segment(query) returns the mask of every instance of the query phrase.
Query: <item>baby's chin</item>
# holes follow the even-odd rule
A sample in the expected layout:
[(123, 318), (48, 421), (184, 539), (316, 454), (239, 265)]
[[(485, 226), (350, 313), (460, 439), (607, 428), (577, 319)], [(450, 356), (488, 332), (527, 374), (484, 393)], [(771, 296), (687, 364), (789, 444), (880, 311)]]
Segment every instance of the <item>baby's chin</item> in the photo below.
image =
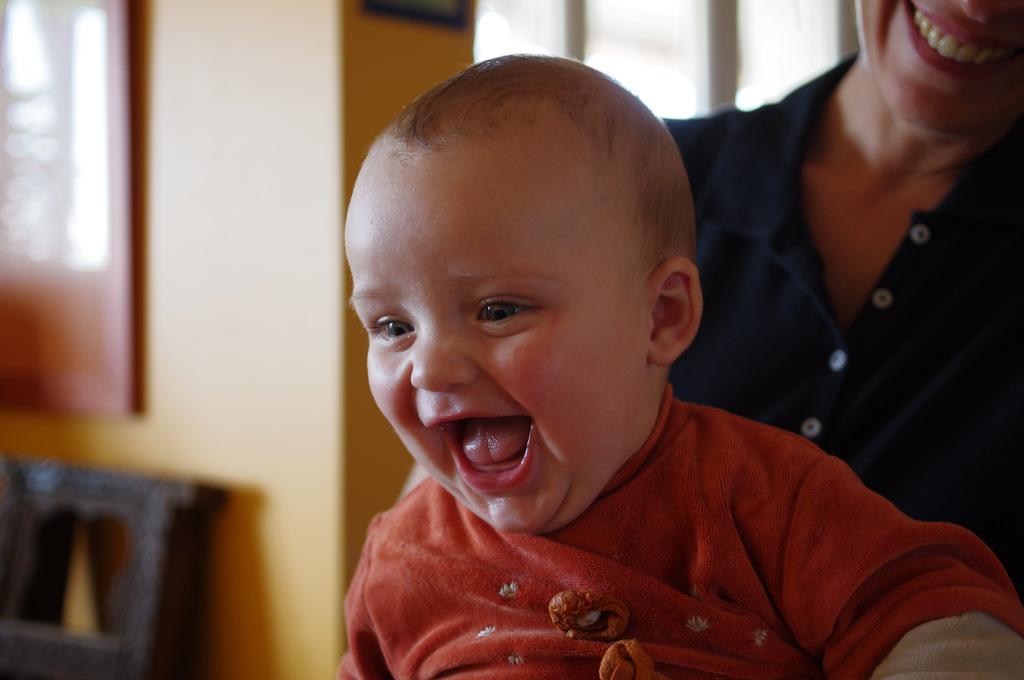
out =
[(544, 495), (536, 496), (513, 496), (482, 498), (477, 496), (471, 500), (459, 499), (481, 519), (499, 531), (508, 533), (544, 535), (560, 529), (576, 520), (586, 508), (586, 504), (576, 510), (567, 501), (564, 495), (560, 496)]

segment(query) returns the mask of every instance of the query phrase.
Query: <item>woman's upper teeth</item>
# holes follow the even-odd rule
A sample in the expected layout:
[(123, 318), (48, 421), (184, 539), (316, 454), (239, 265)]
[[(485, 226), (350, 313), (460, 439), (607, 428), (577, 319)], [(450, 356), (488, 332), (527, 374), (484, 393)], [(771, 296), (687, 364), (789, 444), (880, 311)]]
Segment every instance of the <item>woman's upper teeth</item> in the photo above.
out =
[(1011, 49), (982, 47), (969, 43), (959, 41), (953, 36), (944, 34), (936, 27), (918, 10), (914, 11), (914, 21), (922, 36), (937, 53), (946, 58), (962, 63), (971, 63), (978, 65), (996, 62), (1006, 58), (1015, 52)]

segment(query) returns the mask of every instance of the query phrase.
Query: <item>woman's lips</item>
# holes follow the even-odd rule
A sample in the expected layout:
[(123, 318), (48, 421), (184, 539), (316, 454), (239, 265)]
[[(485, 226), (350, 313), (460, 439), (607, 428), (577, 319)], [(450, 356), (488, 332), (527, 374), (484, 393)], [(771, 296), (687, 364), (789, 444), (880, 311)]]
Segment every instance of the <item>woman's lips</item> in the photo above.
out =
[(1009, 48), (980, 46), (945, 33), (918, 9), (913, 8), (913, 21), (921, 36), (936, 53), (946, 59), (965, 64), (983, 65), (998, 62), (1014, 54), (1015, 50)]
[[(1000, 78), (1009, 73), (1004, 79), (1015, 77), (1020, 64), (1021, 49), (1005, 42), (997, 42), (996, 38), (955, 28), (952, 22), (946, 23), (944, 19), (926, 13), (908, 0), (904, 0), (902, 17), (912, 49), (922, 64), (943, 80), (935, 84), (939, 89), (956, 82), (956, 86), (985, 87), (999, 87), (988, 80), (992, 78)], [(979, 52), (971, 54), (977, 47)]]

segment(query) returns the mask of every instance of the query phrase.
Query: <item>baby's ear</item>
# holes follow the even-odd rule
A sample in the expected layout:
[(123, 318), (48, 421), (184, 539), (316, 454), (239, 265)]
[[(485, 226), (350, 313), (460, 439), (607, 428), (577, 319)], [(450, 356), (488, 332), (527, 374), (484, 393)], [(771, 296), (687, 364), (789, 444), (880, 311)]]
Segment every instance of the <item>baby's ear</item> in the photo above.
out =
[(672, 257), (662, 262), (649, 276), (647, 287), (653, 323), (651, 334), (648, 359), (651, 364), (667, 367), (688, 348), (696, 334), (702, 314), (702, 296), (697, 268), (691, 260), (681, 257)]

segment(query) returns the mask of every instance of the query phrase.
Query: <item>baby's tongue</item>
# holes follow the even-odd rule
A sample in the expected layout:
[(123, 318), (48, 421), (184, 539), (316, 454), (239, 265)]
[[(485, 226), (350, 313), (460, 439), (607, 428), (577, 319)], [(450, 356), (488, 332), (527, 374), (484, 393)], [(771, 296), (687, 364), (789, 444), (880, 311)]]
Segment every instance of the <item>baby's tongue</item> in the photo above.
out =
[(523, 454), (529, 437), (531, 422), (528, 416), (510, 416), (508, 417), (482, 418), (471, 418), (467, 420), (463, 437), (463, 451), (467, 459), (473, 464), (479, 466), (491, 465), (516, 459)]

